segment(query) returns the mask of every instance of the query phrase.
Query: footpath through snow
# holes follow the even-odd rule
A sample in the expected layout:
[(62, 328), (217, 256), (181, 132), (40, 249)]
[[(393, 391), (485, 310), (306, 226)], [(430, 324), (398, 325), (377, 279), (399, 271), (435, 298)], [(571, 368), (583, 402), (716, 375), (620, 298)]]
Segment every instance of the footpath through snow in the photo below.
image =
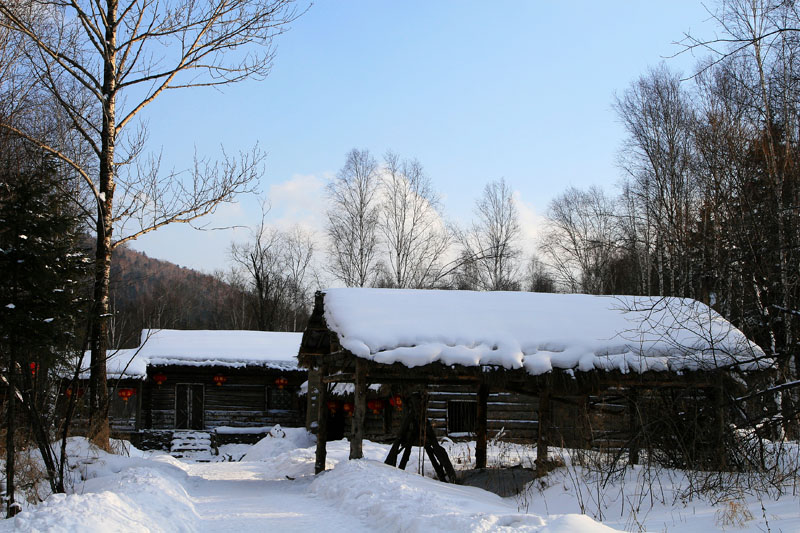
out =
[(313, 477), (313, 447), (295, 447), (309, 444), (307, 435), (294, 433), (285, 438), (268, 437), (249, 451), (241, 462), (198, 463), (184, 462), (165, 454), (148, 455), (133, 449), (135, 457), (114, 456), (91, 448), (81, 439), (71, 439), (71, 457), (83, 457), (74, 463), (75, 476), (80, 479), (71, 495), (53, 495), (40, 505), (30, 506), (14, 519), (0, 521), (0, 532), (29, 531), (106, 533), (111, 531), (162, 532), (341, 531), (345, 532), (392, 531), (424, 532), (451, 531), (513, 531), (550, 533), (614, 531), (588, 517), (576, 514), (545, 518), (520, 512), (514, 503), (481, 489), (450, 485), (387, 466), (378, 461), (386, 447), (365, 442), (368, 459), (346, 462), (346, 442), (334, 443), (328, 466), (331, 470)]
[[(518, 497), (503, 498), (478, 488), (445, 484), (417, 474), (417, 468), (431, 473), (431, 465), (419, 457), (411, 461), (408, 472), (381, 464), (389, 446), (364, 441), (364, 460), (348, 461), (349, 445), (345, 440), (328, 443), (327, 472), (314, 477), (314, 438), (302, 429), (275, 428), (255, 446), (231, 445), (222, 447), (214, 463), (182, 461), (161, 452), (142, 452), (132, 448), (130, 457), (101, 452), (79, 437), (70, 440), (68, 449), (73, 482), (71, 495), (54, 495), (37, 505), (29, 505), (13, 520), (0, 520), (0, 533), (13, 531), (84, 532), (200, 532), (323, 531), (328, 532), (395, 531), (432, 533), (450, 531), (489, 532), (594, 533), (616, 531), (607, 526), (633, 531), (674, 531), (700, 533), (736, 528), (767, 531), (800, 531), (799, 498), (795, 487), (780, 496), (742, 495), (713, 501), (686, 498), (687, 473), (676, 470), (649, 471), (638, 466), (610, 481), (599, 473), (571, 463), (569, 454), (561, 457), (566, 465), (535, 481)], [(493, 441), (489, 449), (489, 463), (530, 467), (534, 458), (529, 447)], [(474, 443), (444, 442), (457, 468), (471, 468), (474, 456)], [(797, 471), (797, 454), (783, 469)]]

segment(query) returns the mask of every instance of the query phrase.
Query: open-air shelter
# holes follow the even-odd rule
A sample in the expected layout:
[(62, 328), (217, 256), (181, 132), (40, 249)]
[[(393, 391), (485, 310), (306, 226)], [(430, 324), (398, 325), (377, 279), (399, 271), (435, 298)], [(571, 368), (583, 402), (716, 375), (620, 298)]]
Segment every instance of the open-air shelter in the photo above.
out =
[[(418, 396), (433, 387), (458, 386), (473, 391), (476, 408), (476, 467), (486, 466), (487, 426), (487, 403), (490, 393), (501, 391), (529, 395), (538, 398), (537, 466), (543, 472), (553, 432), (565, 421), (552, 418), (551, 402), (560, 397), (584, 398), (613, 391), (626, 391), (629, 425), (642, 424), (637, 398), (659, 390), (699, 391), (702, 405), (709, 457), (720, 457), (726, 423), (725, 394), (729, 387), (742, 387), (741, 375), (767, 369), (773, 362), (739, 330), (712, 309), (696, 300), (680, 298), (496, 292), (341, 288), (322, 291), (316, 294), (314, 310), (300, 347), (299, 364), (309, 369), (309, 411), (314, 417), (318, 437), (316, 471), (325, 469), (329, 391), (334, 385), (353, 384), (352, 429), (350, 433), (350, 458), (361, 458), (368, 404), (368, 385), (381, 384), (407, 406), (387, 462), (394, 465), (402, 451), (405, 464), (411, 445), (424, 445), (441, 479), (454, 477), (446, 455), (437, 443)], [(640, 451), (634, 426), (625, 445), (631, 461), (636, 462)]]

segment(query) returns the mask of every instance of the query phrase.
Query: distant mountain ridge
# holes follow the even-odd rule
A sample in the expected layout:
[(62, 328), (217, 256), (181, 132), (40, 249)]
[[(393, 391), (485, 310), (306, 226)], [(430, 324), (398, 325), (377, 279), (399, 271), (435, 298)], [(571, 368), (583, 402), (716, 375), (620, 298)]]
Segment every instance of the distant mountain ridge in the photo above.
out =
[(124, 246), (114, 251), (111, 274), (111, 304), (114, 314), (111, 325), (112, 332), (111, 345), (118, 348), (134, 347), (138, 345), (140, 332), (144, 328), (196, 329), (248, 329), (246, 294), (242, 288), (236, 287), (217, 277), (166, 261), (149, 257), (144, 253)]

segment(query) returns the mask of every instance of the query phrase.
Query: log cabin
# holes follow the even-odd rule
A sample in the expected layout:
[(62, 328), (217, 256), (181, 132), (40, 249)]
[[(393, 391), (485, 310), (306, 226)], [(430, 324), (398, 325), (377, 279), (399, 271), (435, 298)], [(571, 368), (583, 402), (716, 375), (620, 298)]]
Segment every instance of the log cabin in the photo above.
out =
[[(452, 481), (453, 470), (436, 437), (469, 437), (476, 440), (476, 466), (486, 466), (486, 439), (491, 435), (536, 443), (539, 474), (546, 470), (548, 445), (593, 447), (610, 442), (627, 453), (630, 463), (637, 463), (644, 429), (651, 432), (646, 442), (651, 456), (670, 452), (676, 439), (691, 434), (692, 461), (723, 461), (726, 424), (725, 393), (742, 386), (742, 376), (769, 370), (775, 362), (739, 330), (706, 305), (691, 299), (567, 294), (376, 289), (331, 289), (317, 293), (313, 312), (298, 355), (301, 365), (309, 370), (307, 426), (318, 433), (316, 471), (325, 470), (325, 442), (341, 431), (351, 439), (351, 458), (360, 457), (363, 438), (393, 442), (386, 463), (405, 465), (411, 446), (424, 446), (440, 479)], [(331, 394), (344, 383), (352, 387), (342, 397)], [(658, 426), (668, 433), (660, 443), (653, 435)]]
[[(113, 434), (147, 447), (164, 447), (174, 431), (188, 430), (212, 432), (230, 436), (234, 440), (246, 441), (249, 428), (254, 439), (275, 424), (290, 427), (302, 427), (305, 422), (305, 403), (297, 394), (301, 385), (306, 379), (306, 372), (298, 367), (297, 356), (302, 334), (296, 333), (234, 330), (224, 331), (196, 330), (143, 330), (139, 348), (111, 351), (107, 364), (110, 401), (109, 419)], [(88, 377), (88, 370), (81, 374), (82, 383), (75, 391), (80, 394)], [(65, 388), (67, 394), (71, 394), (71, 388)]]

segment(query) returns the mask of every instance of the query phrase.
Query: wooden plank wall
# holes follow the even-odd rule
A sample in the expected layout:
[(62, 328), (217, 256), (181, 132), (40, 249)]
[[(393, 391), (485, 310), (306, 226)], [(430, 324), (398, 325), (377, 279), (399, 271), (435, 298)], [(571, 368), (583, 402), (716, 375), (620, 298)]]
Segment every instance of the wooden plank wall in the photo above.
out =
[[(204, 384), (205, 406), (204, 425), (206, 430), (222, 426), (245, 427), (269, 426), (279, 424), (289, 427), (301, 427), (305, 423), (303, 400), (295, 394), (299, 386), (306, 378), (306, 371), (285, 371), (270, 369), (236, 369), (217, 367), (156, 367), (150, 370), (151, 375), (160, 372), (167, 376), (167, 381), (158, 387), (150, 378), (145, 383), (142, 399), (141, 429), (175, 429), (175, 389), (177, 384)], [(294, 400), (292, 409), (286, 410), (267, 409), (267, 388), (275, 387), (274, 382), (277, 377), (285, 377), (290, 381), (285, 390), (291, 391)], [(221, 386), (217, 386), (212, 379), (217, 374), (223, 374), (228, 380)]]
[[(553, 445), (583, 448), (592, 447), (613, 448), (623, 446), (629, 438), (630, 418), (624, 399), (616, 392), (603, 396), (586, 396), (552, 397), (550, 404), (551, 414), (550, 441)], [(523, 443), (535, 443), (538, 435), (538, 397), (508, 392), (490, 392), (487, 405), (487, 420), (488, 438), (495, 438), (499, 433), (502, 441)], [(477, 401), (477, 392), (472, 386), (441, 385), (429, 388), (427, 414), (439, 438), (447, 436), (455, 438), (474, 438), (474, 436), (448, 433), (448, 401)], [(398, 432), (403, 412), (389, 406), (386, 395), (380, 395), (384, 400), (385, 408), (379, 415), (368, 411), (365, 422), (365, 438), (378, 442), (388, 441)], [(344, 437), (348, 438), (351, 432), (351, 421), (340, 413), (329, 417), (329, 428), (344, 425)], [(310, 398), (310, 404), (315, 407), (309, 410), (309, 429), (315, 428), (310, 423), (315, 420), (316, 406), (315, 398)], [(341, 402), (352, 401), (352, 394), (344, 397), (332, 397)], [(369, 398), (378, 396), (371, 392)]]
[[(550, 441), (555, 445), (581, 448), (590, 447), (620, 447), (629, 439), (630, 418), (623, 399), (614, 393), (603, 396), (575, 396), (551, 397), (550, 407), (552, 424), (548, 429), (551, 436)], [(538, 433), (538, 397), (508, 392), (490, 392), (487, 407), (487, 420), (488, 438), (494, 438), (502, 431), (501, 440), (512, 442), (535, 443)], [(477, 391), (465, 386), (437, 386), (429, 390), (428, 415), (439, 437), (448, 436), (448, 401), (477, 401)]]
[[(536, 410), (538, 406), (538, 399), (534, 397), (507, 392), (495, 393), (490, 392), (487, 404), (487, 424), (488, 438), (493, 438), (503, 429), (502, 440), (517, 442), (534, 442), (538, 433), (538, 423)], [(428, 414), (438, 437), (448, 436), (448, 412), (447, 405), (448, 401), (477, 401), (477, 391), (465, 386), (436, 386), (429, 391)]]

